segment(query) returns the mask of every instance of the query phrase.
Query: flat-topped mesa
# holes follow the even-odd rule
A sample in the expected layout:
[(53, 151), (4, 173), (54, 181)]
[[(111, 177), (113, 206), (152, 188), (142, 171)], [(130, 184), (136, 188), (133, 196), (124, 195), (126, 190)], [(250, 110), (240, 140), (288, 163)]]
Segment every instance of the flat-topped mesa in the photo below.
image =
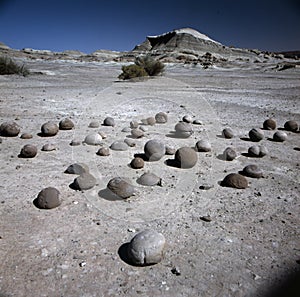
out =
[(146, 40), (141, 44), (136, 46), (132, 51), (166, 51), (183, 50), (194, 51), (198, 52), (199, 51), (203, 52), (212, 50), (212, 49), (224, 48), (224, 46), (218, 42), (213, 40), (207, 36), (193, 29), (189, 28), (182, 28), (159, 35), (155, 36), (147, 36)]

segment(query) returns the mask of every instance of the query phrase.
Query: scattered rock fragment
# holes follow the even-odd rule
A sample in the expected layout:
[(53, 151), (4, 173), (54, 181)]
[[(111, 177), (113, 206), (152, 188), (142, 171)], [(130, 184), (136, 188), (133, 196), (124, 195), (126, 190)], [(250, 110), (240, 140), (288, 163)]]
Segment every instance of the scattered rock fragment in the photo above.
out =
[(55, 136), (58, 133), (59, 129), (58, 125), (55, 123), (51, 121), (49, 121), (45, 123), (41, 126), (41, 132), (42, 136), (49, 137)]
[(103, 122), (104, 127), (105, 126), (109, 126), (113, 127), (115, 126), (115, 122), (114, 118), (110, 117), (106, 117)]
[(248, 153), (251, 157), (262, 157), (268, 154), (268, 149), (263, 145), (254, 145), (250, 147), (249, 146)]
[(85, 138), (84, 143), (90, 145), (97, 145), (101, 144), (102, 138), (99, 134), (100, 133), (92, 133), (88, 134)]
[(139, 124), (137, 121), (131, 121), (130, 123), (130, 127), (131, 129), (135, 129), (138, 128)]
[(296, 132), (298, 131), (299, 127), (298, 123), (294, 120), (290, 120), (286, 122), (285, 122), (284, 126), (285, 130), (289, 131)]
[(119, 140), (115, 141), (111, 144), (110, 148), (111, 150), (120, 151), (124, 151), (128, 150), (128, 145), (123, 141), (117, 141)]
[(168, 115), (167, 114), (163, 112), (160, 112), (156, 114), (155, 117), (156, 123), (163, 124), (163, 123), (167, 123), (168, 119)]
[(23, 147), (21, 150), (19, 157), (24, 158), (34, 158), (37, 154), (38, 149), (37, 148), (35, 145), (28, 144), (24, 146)]
[(182, 147), (178, 149), (175, 154), (175, 162), (178, 168), (188, 169), (191, 168), (195, 166), (198, 160), (198, 158), (197, 154), (194, 149), (193, 149), (189, 147)]
[(277, 126), (277, 124), (275, 120), (276, 119), (270, 118), (266, 120), (265, 120), (263, 124), (263, 128), (266, 130), (275, 130)]
[(68, 167), (65, 171), (65, 173), (74, 174), (80, 175), (84, 173), (88, 173), (89, 171), (89, 169), (87, 165), (83, 163), (75, 163), (68, 166)]
[(81, 144), (81, 140), (77, 139), (73, 139), (70, 143), (71, 146), (79, 146)]
[(162, 261), (163, 255), (165, 245), (166, 241), (164, 236), (156, 231), (152, 230), (145, 230), (135, 235), (133, 239), (130, 242), (127, 249), (128, 258), (131, 263), (135, 265), (143, 266), (156, 264)]
[(224, 150), (223, 155), (223, 159), (227, 161), (231, 161), (233, 160), (237, 157), (237, 153), (236, 150), (230, 147), (228, 147)]
[(203, 125), (202, 121), (198, 120), (200, 119), (195, 119), (193, 122), (194, 125)]
[(254, 164), (250, 164), (252, 165), (248, 165), (243, 169), (242, 173), (246, 176), (254, 178), (259, 178), (263, 177), (263, 171), (256, 165)]
[(144, 149), (145, 154), (146, 158), (150, 161), (157, 161), (161, 159), (165, 154), (165, 145), (161, 142), (155, 139), (151, 140), (150, 140), (145, 144)]
[(153, 117), (149, 117), (145, 119), (141, 119), (143, 120), (141, 121), (144, 125), (148, 125), (152, 126), (156, 124), (156, 119)]
[(136, 144), (135, 140), (129, 138), (125, 138), (124, 141), (129, 147), (135, 147), (136, 145)]
[(127, 127), (125, 127), (120, 131), (126, 133), (131, 132), (131, 128)]
[(130, 164), (132, 168), (136, 169), (140, 169), (144, 167), (144, 161), (143, 159), (139, 157), (135, 157), (131, 162)]
[(249, 136), (250, 140), (254, 142), (258, 142), (262, 140), (264, 138), (264, 134), (263, 130), (262, 130), (258, 128), (254, 128), (249, 131)]
[(77, 190), (87, 190), (93, 188), (96, 184), (96, 178), (91, 174), (87, 172), (84, 172), (79, 175), (79, 176), (75, 178), (72, 186)]
[(29, 133), (22, 133), (20, 137), (22, 139), (29, 139), (33, 138), (33, 135)]
[(288, 137), (286, 133), (283, 131), (276, 131), (273, 136), (273, 140), (277, 142), (282, 142), (286, 141)]
[(101, 149), (100, 147), (96, 154), (100, 156), (108, 156), (110, 155), (110, 151), (109, 148), (105, 147), (101, 147)]
[(200, 152), (210, 152), (211, 150), (211, 145), (209, 141), (205, 139), (197, 141), (196, 146), (195, 146), (197, 151)]
[(132, 137), (136, 138), (140, 138), (144, 136), (144, 132), (140, 129), (138, 128), (134, 128), (136, 129), (132, 129), (131, 132)]
[(18, 136), (19, 132), (20, 134), (20, 129), (19, 125), (16, 122), (10, 121), (6, 122), (3, 122), (0, 127), (0, 135), (2, 136), (9, 137), (13, 137)]
[(114, 177), (116, 178), (113, 178), (108, 182), (107, 187), (110, 190), (115, 194), (121, 198), (125, 199), (135, 195), (136, 190), (135, 189), (133, 185), (132, 185), (123, 178), (119, 177)]
[(66, 119), (62, 119), (59, 123), (59, 129), (62, 130), (72, 130), (74, 127), (75, 126), (72, 120), (68, 118), (64, 118)]
[(60, 196), (59, 198), (60, 193), (56, 188), (52, 187), (47, 187), (40, 191), (38, 195), (36, 201), (35, 199), (34, 203), (38, 208), (45, 209), (52, 209), (59, 206), (61, 203)]
[(242, 175), (237, 173), (231, 173), (226, 176), (225, 177), (221, 183), (222, 186), (226, 187), (230, 187), (240, 189), (244, 189), (248, 187), (248, 182), (246, 178)]
[(156, 175), (152, 173), (148, 172), (147, 172), (138, 178), (137, 182), (142, 185), (147, 186), (153, 186), (157, 185), (161, 186), (162, 179)]
[(230, 128), (224, 128), (222, 132), (222, 136), (227, 139), (230, 139), (234, 137), (234, 131)]
[(103, 138), (101, 139), (106, 139), (107, 138), (107, 134), (105, 132), (101, 131), (98, 132), (98, 134)]
[(191, 115), (186, 115), (184, 116), (183, 116), (182, 120), (184, 121), (182, 122), (191, 123), (193, 122), (193, 119)]
[(174, 146), (170, 145), (166, 145), (165, 148), (165, 154), (168, 155), (174, 155), (176, 152), (176, 150)]

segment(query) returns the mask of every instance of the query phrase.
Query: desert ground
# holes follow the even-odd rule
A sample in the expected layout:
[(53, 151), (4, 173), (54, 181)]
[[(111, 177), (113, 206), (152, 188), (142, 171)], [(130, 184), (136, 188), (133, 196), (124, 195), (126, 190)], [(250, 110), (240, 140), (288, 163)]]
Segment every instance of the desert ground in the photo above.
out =
[[(216, 297), (291, 296), (295, 283), (287, 282), (299, 273), (300, 261), (300, 150), (299, 133), (286, 131), (288, 138), (283, 143), (271, 140), (275, 131), (264, 130), (265, 137), (260, 143), (268, 148), (269, 154), (261, 158), (250, 157), (247, 153), (250, 146), (255, 144), (248, 139), (248, 132), (253, 128), (262, 128), (263, 122), (270, 117), (276, 119), (278, 129), (282, 129), (286, 121), (295, 120), (300, 123), (299, 95), (300, 91), (300, 71), (298, 67), (280, 71), (262, 64), (246, 63), (226, 68), (212, 67), (204, 70), (200, 65), (167, 63), (163, 75), (149, 79), (120, 82), (117, 77), (121, 72), (121, 62), (81, 62), (70, 60), (18, 59), (32, 71), (30, 76), (6, 75), (0, 77), (0, 122), (15, 121), (22, 128), (18, 137), (1, 137), (0, 152), (0, 208), (1, 212), (0, 247), (0, 297), (43, 296), (67, 297), (130, 296), (211, 296)], [(146, 162), (143, 169), (131, 169), (129, 164), (135, 154), (142, 154), (144, 145), (150, 139), (158, 139), (176, 148), (184, 146), (194, 147), (197, 140), (206, 139), (213, 145), (211, 152), (197, 152), (198, 164), (189, 170), (167, 166), (168, 155), (158, 162)], [(143, 267), (132, 266), (122, 258), (121, 247), (130, 241), (137, 232), (151, 228), (162, 233), (166, 240), (164, 256), (159, 264)], [(145, 127), (145, 137), (133, 140), (136, 145), (125, 151), (110, 151), (110, 156), (104, 157), (96, 154), (99, 147), (81, 143), (87, 134), (100, 131), (106, 134), (103, 145), (108, 147), (114, 141), (130, 138), (130, 133), (121, 131), (133, 120), (140, 121), (158, 112), (168, 113), (168, 123)], [(64, 173), (67, 167), (76, 162), (85, 162), (97, 180), (96, 186), (87, 191), (76, 191), (70, 186), (76, 176)], [(227, 174), (240, 172), (248, 164), (256, 164), (264, 171), (263, 178), (247, 178), (250, 187), (244, 189), (224, 187), (219, 184)], [(127, 200), (114, 199), (107, 193), (106, 184), (115, 176), (125, 176), (139, 189), (137, 195)], [(58, 188), (62, 202), (60, 206), (47, 210), (37, 208), (33, 203), (40, 191), (49, 186)], [(40, 137), (41, 125), (50, 120), (57, 123), (64, 118), (70, 118), (75, 124), (74, 130), (60, 131), (53, 137)], [(202, 125), (193, 125), (194, 133), (187, 139), (172, 137), (175, 124), (186, 114), (200, 121)], [(141, 174), (150, 171), (162, 178), (162, 186), (143, 187), (135, 181)], [(38, 148), (37, 156), (30, 159), (17, 157), (25, 144), (35, 144)], [(224, 161), (221, 156), (226, 147), (234, 147), (239, 156), (233, 161)], [(236, 134), (233, 139), (223, 139), (221, 131), (230, 126)], [(113, 128), (100, 125), (107, 116), (114, 117), (116, 124)], [(47, 152), (40, 150), (45, 143), (52, 143), (57, 150)], [(21, 139), (20, 135), (25, 132), (33, 134), (32, 139)], [(91, 121), (99, 121), (100, 128), (89, 128)], [(70, 146), (72, 140), (79, 140), (80, 146)]]

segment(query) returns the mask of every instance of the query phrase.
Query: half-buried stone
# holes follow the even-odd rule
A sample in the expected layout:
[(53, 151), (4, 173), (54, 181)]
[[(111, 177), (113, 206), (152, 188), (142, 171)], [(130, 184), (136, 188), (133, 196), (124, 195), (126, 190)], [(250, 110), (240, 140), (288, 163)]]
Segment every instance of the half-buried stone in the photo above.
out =
[(299, 127), (298, 123), (294, 120), (290, 120), (286, 122), (285, 122), (284, 126), (285, 130), (289, 131), (296, 132), (298, 131)]
[(118, 141), (120, 140), (116, 141), (115, 141), (111, 144), (110, 149), (116, 151), (124, 151), (128, 150), (128, 145), (123, 141)]
[(136, 191), (134, 186), (132, 185), (123, 178), (119, 177), (115, 177), (110, 180), (107, 185), (107, 188), (114, 193), (114, 194), (123, 199), (126, 199), (132, 196), (134, 196)]
[(273, 140), (277, 142), (283, 142), (287, 140), (288, 136), (284, 131), (276, 131), (273, 136)]
[(49, 121), (45, 123), (41, 126), (41, 135), (47, 137), (55, 136), (58, 133), (59, 129), (58, 125), (55, 123), (51, 121)]
[(1, 136), (12, 137), (18, 136), (19, 132), (20, 134), (20, 129), (19, 125), (15, 122), (11, 121), (9, 121), (1, 124), (0, 129), (0, 134)]
[(51, 143), (47, 143), (42, 146), (42, 151), (47, 151), (47, 152), (56, 150), (57, 149), (56, 145), (55, 145)]
[(40, 191), (37, 197), (34, 202), (34, 205), (42, 209), (52, 209), (59, 206), (61, 203), (60, 196), (59, 198), (60, 193), (56, 188), (52, 187), (47, 187)]
[(115, 126), (115, 122), (114, 118), (110, 117), (106, 117), (103, 122), (104, 127), (105, 126), (109, 126), (113, 127)]
[(160, 233), (156, 231), (152, 230), (145, 230), (135, 235), (128, 245), (127, 250), (127, 254), (129, 262), (134, 265), (143, 266), (152, 265), (161, 262), (166, 242), (165, 237)]
[(80, 175), (84, 173), (88, 173), (89, 171), (89, 169), (87, 165), (83, 163), (75, 163), (68, 166), (68, 167), (65, 171), (65, 173), (74, 174)]
[(72, 185), (74, 189), (79, 190), (87, 190), (93, 188), (96, 184), (96, 178), (91, 174), (87, 172), (85, 172), (81, 174), (81, 175), (74, 179), (73, 185)]
[(197, 141), (197, 142), (195, 147), (198, 152), (210, 152), (211, 150), (211, 145), (208, 140), (204, 139), (202, 140)]
[(59, 123), (59, 129), (62, 130), (70, 130), (74, 128), (74, 124), (72, 120), (68, 118), (64, 118), (66, 119), (62, 119)]
[(237, 153), (233, 148), (229, 147), (228, 147), (224, 150), (223, 155), (223, 159), (227, 161), (231, 161), (233, 160), (237, 157)]
[(242, 175), (237, 173), (231, 173), (226, 176), (225, 177), (221, 183), (221, 186), (228, 187), (230, 187), (240, 189), (244, 189), (248, 187), (248, 182), (246, 178)]
[(84, 143), (90, 145), (97, 145), (101, 144), (102, 138), (98, 133), (91, 133), (89, 134), (85, 137), (83, 144)]
[(163, 123), (167, 123), (168, 119), (168, 118), (167, 114), (163, 112), (160, 112), (156, 114), (155, 117), (156, 123), (163, 124)]
[(100, 156), (108, 156), (110, 155), (110, 151), (109, 148), (105, 147), (102, 147), (101, 149), (100, 147), (96, 154)]
[(34, 158), (37, 154), (38, 150), (36, 146), (35, 145), (27, 144), (28, 145), (24, 145), (20, 152), (19, 157), (24, 158)]
[(266, 130), (275, 130), (277, 125), (276, 121), (274, 120), (276, 119), (270, 118), (266, 120), (265, 120), (263, 124), (263, 128)]
[(234, 137), (234, 131), (230, 128), (224, 128), (222, 132), (222, 136), (227, 139), (230, 139)]
[(264, 134), (263, 130), (262, 130), (258, 128), (254, 128), (249, 131), (249, 136), (250, 140), (254, 142), (258, 142), (262, 140), (264, 138)]
[(248, 165), (243, 169), (242, 173), (246, 176), (254, 178), (259, 178), (263, 177), (263, 171), (256, 165), (254, 164), (250, 164), (252, 165)]
[(183, 116), (182, 120), (184, 121), (182, 122), (191, 123), (193, 122), (193, 119), (191, 115), (186, 115), (184, 116)]
[(142, 130), (138, 128), (135, 128), (131, 130), (131, 133), (132, 137), (136, 138), (140, 138), (144, 136), (144, 131), (142, 131)]
[(141, 176), (138, 178), (137, 182), (142, 185), (147, 186), (153, 186), (157, 185), (162, 186), (162, 179), (156, 175), (152, 173), (148, 172), (146, 173), (145, 173)]
[(33, 138), (33, 135), (29, 133), (25, 133), (21, 134), (20, 138), (23, 139), (29, 139)]
[(178, 168), (187, 169), (191, 168), (195, 166), (198, 160), (198, 158), (197, 154), (194, 149), (193, 149), (189, 147), (182, 147), (178, 149), (175, 154), (175, 164)]
[(97, 121), (91, 121), (88, 126), (90, 128), (99, 128), (100, 126), (99, 122)]
[(248, 152), (249, 156), (254, 157), (263, 157), (268, 154), (268, 149), (263, 145), (254, 145), (250, 147), (249, 146)]
[(149, 162), (150, 161), (157, 161), (161, 159), (165, 154), (165, 144), (155, 139), (152, 140), (150, 140), (144, 145), (144, 149), (145, 155)]
[(183, 138), (187, 138), (191, 136), (193, 132), (193, 128), (192, 124), (184, 122), (180, 122), (175, 125), (175, 136)]
[(144, 161), (143, 159), (139, 157), (135, 157), (131, 162), (130, 164), (133, 169), (140, 169), (144, 167)]

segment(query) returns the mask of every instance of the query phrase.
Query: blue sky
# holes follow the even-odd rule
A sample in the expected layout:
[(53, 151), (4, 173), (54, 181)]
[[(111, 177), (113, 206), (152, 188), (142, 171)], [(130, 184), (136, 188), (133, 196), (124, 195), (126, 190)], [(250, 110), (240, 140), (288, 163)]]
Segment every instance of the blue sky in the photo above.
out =
[(86, 53), (90, 53), (98, 49), (104, 49), (125, 51), (130, 50), (136, 45), (144, 41), (147, 35), (157, 35), (165, 32), (184, 27), (190, 27), (227, 46), (275, 51), (292, 50), (300, 50), (300, 0), (254, 0), (250, 1), (236, 0), (146, 0), (53, 0), (0, 0), (0, 41), (15, 49), (20, 49), (28, 47), (36, 49), (47, 49), (55, 51), (61, 51), (69, 49), (80, 50)]

